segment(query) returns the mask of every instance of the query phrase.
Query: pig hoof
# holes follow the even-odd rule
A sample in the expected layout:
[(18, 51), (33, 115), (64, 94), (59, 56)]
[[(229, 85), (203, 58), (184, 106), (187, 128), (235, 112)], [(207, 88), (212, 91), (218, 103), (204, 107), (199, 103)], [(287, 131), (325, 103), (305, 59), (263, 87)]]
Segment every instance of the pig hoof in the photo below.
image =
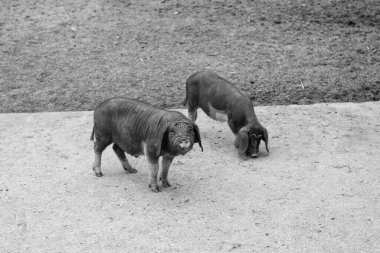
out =
[(98, 177), (102, 177), (103, 175), (102, 170), (101, 172), (100, 168), (96, 167), (93, 167), (93, 171), (94, 171), (96, 176)]
[(160, 192), (161, 192), (161, 189), (157, 186), (159, 185), (149, 185), (149, 187), (152, 192), (157, 192), (155, 193)]
[(239, 154), (239, 157), (244, 161), (246, 161), (250, 158), (248, 156), (244, 154), (245, 155)]
[(167, 181), (162, 181), (162, 185), (164, 188), (171, 187), (170, 183), (166, 180)]
[(104, 175), (102, 174), (104, 173), (95, 171), (96, 176), (98, 177), (102, 177)]
[(129, 168), (124, 168), (124, 170), (128, 173), (137, 173), (137, 170), (131, 167)]

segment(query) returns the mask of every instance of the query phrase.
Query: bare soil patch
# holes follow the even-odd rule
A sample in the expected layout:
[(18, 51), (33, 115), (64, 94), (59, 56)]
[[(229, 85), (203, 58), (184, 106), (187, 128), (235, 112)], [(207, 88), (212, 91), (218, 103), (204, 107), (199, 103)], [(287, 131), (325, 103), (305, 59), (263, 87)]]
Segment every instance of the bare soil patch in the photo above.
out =
[(70, 111), (77, 110), (92, 110), (101, 101), (114, 96), (125, 96), (140, 99), (164, 108), (179, 108), (184, 95), (184, 82), (190, 74), (205, 69), (215, 71), (249, 93), (257, 105), (296, 104), (308, 104), (318, 102), (379, 101), (380, 79), (380, 37), (379, 4), (377, 0), (305, 1), (263, 1), (183, 1), (164, 0), (144, 1), (101, 0), (75, 1), (4, 0), (0, 4), (0, 112)]

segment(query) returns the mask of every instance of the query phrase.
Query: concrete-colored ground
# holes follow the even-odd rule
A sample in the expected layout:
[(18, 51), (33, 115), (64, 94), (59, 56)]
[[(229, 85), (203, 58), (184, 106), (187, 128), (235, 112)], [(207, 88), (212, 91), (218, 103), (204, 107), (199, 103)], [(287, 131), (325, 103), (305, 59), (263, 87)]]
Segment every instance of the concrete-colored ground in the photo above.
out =
[(204, 149), (203, 154), (197, 145), (188, 155), (176, 158), (168, 175), (172, 186), (159, 193), (150, 192), (147, 185), (148, 171), (145, 157), (129, 158), (133, 166), (140, 171), (136, 174), (125, 174), (111, 148), (106, 149), (103, 158), (104, 177), (97, 179), (91, 168), (93, 160), (92, 144), (89, 140), (92, 128), (92, 112), (76, 112), (21, 114), (0, 114), (0, 252), (247, 252), (380, 252), (380, 102), (355, 104), (320, 104), (308, 106), (290, 106), (256, 107), (256, 113), (262, 124), (268, 129), (270, 136), (270, 155), (265, 154), (263, 145), (261, 156), (257, 159), (240, 159), (233, 145), (233, 136), (226, 123), (216, 122), (208, 118), (201, 112), (198, 120)]

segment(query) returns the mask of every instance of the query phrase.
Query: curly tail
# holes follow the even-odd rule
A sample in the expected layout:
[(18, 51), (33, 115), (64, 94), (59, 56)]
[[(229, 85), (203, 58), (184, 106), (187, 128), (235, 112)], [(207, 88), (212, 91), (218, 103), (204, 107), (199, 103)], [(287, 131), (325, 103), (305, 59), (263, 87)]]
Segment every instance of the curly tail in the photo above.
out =
[(94, 126), (92, 132), (90, 139), (90, 141), (93, 141), (94, 139)]

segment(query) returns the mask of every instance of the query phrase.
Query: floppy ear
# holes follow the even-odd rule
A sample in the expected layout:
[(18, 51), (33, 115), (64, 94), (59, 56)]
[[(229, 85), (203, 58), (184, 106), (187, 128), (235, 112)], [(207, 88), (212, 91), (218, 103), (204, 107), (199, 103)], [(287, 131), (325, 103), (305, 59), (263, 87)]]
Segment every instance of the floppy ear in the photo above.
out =
[(263, 132), (262, 140), (265, 142), (266, 148), (266, 150), (269, 154), (268, 141), (268, 133), (266, 129), (264, 127)]
[(168, 125), (164, 125), (160, 131), (157, 137), (157, 149), (156, 153), (157, 157), (159, 156), (162, 148), (167, 149), (168, 131)]
[(203, 153), (203, 148), (202, 146), (201, 139), (198, 126), (194, 123), (193, 124), (194, 131), (195, 137), (195, 142), (199, 142), (198, 143)]
[(244, 155), (248, 147), (249, 141), (248, 133), (248, 129), (246, 125), (245, 127), (243, 127), (239, 130), (237, 138), (237, 142), (238, 146), (237, 145), (238, 151), (238, 152), (240, 155)]

